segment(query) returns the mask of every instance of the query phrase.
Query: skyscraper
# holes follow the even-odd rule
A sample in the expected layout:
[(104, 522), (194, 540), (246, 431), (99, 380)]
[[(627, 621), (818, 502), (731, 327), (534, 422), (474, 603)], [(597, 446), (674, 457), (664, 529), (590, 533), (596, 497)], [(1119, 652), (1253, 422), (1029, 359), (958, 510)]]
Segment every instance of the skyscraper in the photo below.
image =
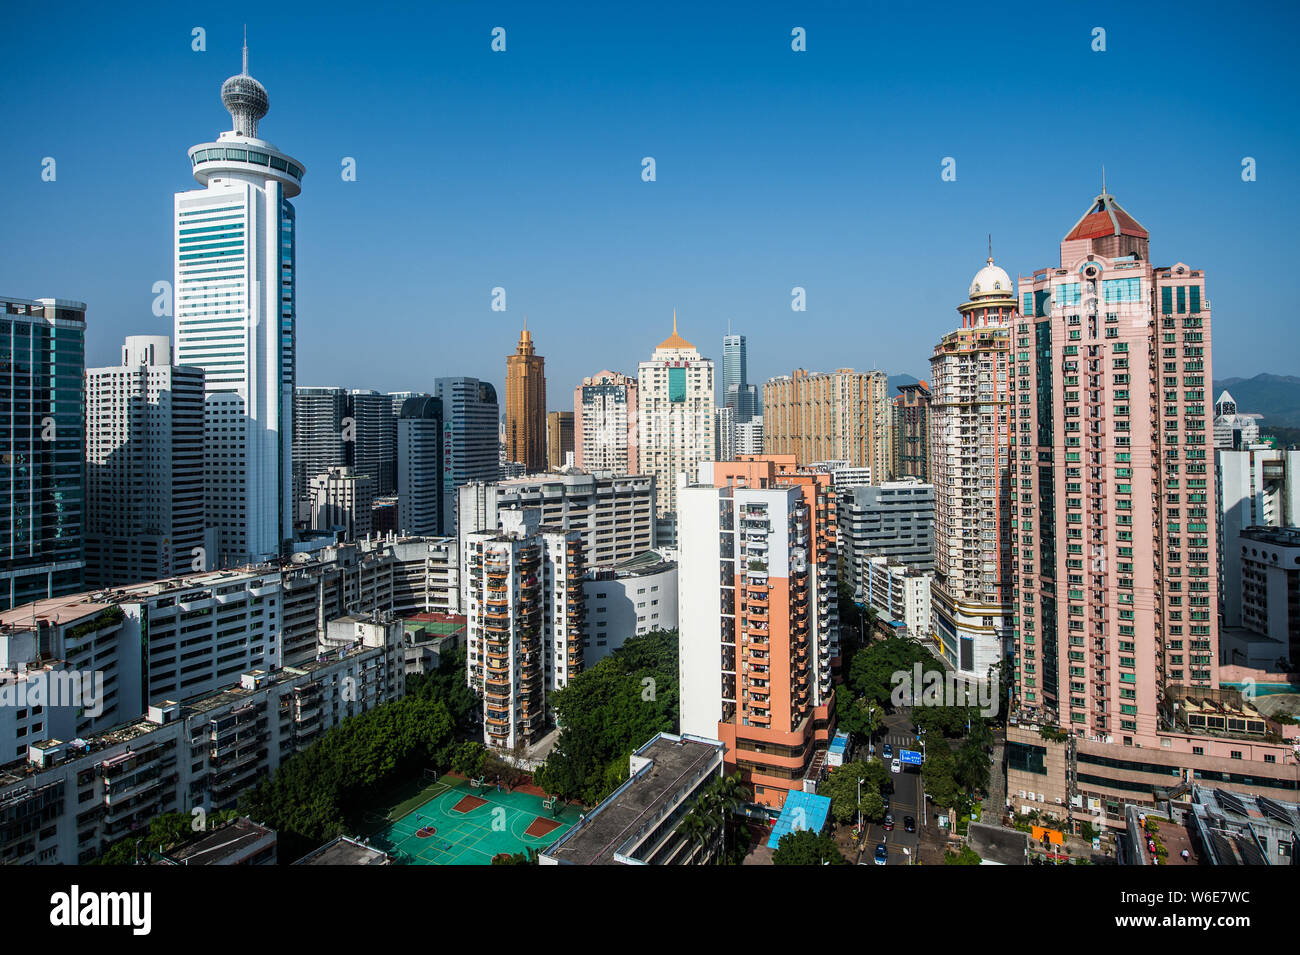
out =
[(526, 473), (537, 473), (547, 470), (546, 395), (544, 365), (544, 357), (537, 355), (525, 322), (515, 353), (507, 358), (505, 452), (507, 461), (523, 463)]
[(1181, 688), (1218, 687), (1216, 530), (1210, 396), (1211, 317), (1202, 273), (1182, 263), (1156, 268), (1149, 259), (1149, 232), (1103, 191), (1060, 243), (1059, 263), (1021, 280), (1022, 313), (1015, 321), (1017, 427), (1013, 433), (1018, 525), (1013, 529), (1015, 600), (1020, 628), (1015, 664), (1017, 700), (1025, 710), (1089, 737), (1160, 749), (1161, 701)]
[(638, 381), (621, 373), (602, 371), (596, 375), (584, 378), (574, 391), (574, 438), (576, 466), (592, 473), (606, 471), (618, 474), (638, 474), (639, 461), (636, 434), (638, 414)]
[(855, 467), (869, 467), (876, 480), (883, 480), (891, 474), (892, 406), (889, 401), (887, 376), (883, 371), (857, 372), (847, 367), (831, 373), (811, 373), (799, 368), (790, 376), (770, 379), (763, 388), (764, 443), (767, 453), (793, 454), (801, 466), (827, 460), (842, 460)]
[(456, 532), (457, 488), (470, 481), (492, 482), (498, 480), (500, 473), (498, 432), (499, 424), (497, 393), (492, 385), (474, 378), (437, 378), (437, 396), (441, 403), (443, 430), (442, 457), (442, 503), (439, 516), (442, 536), (453, 536)]
[(398, 530), (403, 534), (422, 536), (437, 535), (442, 524), (440, 512), (444, 505), (442, 455), (444, 437), (442, 403), (438, 398), (431, 396), (417, 396), (405, 400), (397, 425), (397, 456)]
[(727, 334), (723, 339), (722, 378), (722, 406), (735, 409), (735, 420), (737, 424), (746, 422), (759, 413), (757, 388), (748, 382), (746, 337), (738, 334)]
[(352, 420), (352, 439), (349, 444), (349, 464), (356, 473), (371, 476), (375, 496), (386, 496), (396, 493), (395, 467), (397, 431), (396, 420), (392, 412), (392, 400), (390, 396), (376, 391), (354, 389), (348, 395), (348, 415)]
[(292, 461), (292, 405), (295, 381), (295, 211), (290, 199), (300, 194), (303, 165), (257, 135), (257, 124), (268, 113), (268, 93), (248, 72), (245, 45), (242, 72), (225, 80), (220, 94), (234, 126), (215, 141), (192, 146), (189, 152), (194, 177), (204, 188), (175, 194), (175, 335), (177, 364), (200, 367), (205, 371), (206, 403), (205, 498), (208, 504), (206, 523), (216, 531), (218, 565), (284, 554), (292, 537), (293, 500)]
[(1010, 522), (1011, 495), (1008, 454), (1010, 406), (1009, 377), (1011, 324), (1016, 314), (1015, 290), (1007, 273), (995, 265), (991, 254), (970, 285), (968, 301), (958, 307), (963, 326), (943, 337), (931, 356), (930, 476), (935, 489), (935, 577), (932, 606), (936, 640), (946, 660), (966, 676), (985, 680), (1009, 648), (1012, 627)]
[(569, 456), (575, 454), (574, 439), (574, 413), (570, 411), (548, 412), (547, 419), (547, 461), (549, 470), (554, 470), (565, 466)]
[(77, 593), (82, 587), (84, 564), (84, 447), (83, 394), (85, 304), (53, 298), (30, 300), (0, 297), (0, 422), (0, 448), (6, 491), (0, 517), (0, 610), (42, 598)]
[(295, 503), (295, 523), (311, 524), (311, 506), (310, 481), (317, 476), (348, 464), (348, 450), (346, 438), (355, 430), (344, 426), (348, 413), (348, 395), (344, 389), (336, 387), (295, 387), (294, 392), (294, 421), (292, 469)]
[(641, 469), (657, 477), (659, 531), (655, 541), (662, 546), (671, 546), (675, 538), (676, 489), (679, 475), (687, 475), (689, 480), (694, 480), (698, 463), (711, 459), (714, 452), (714, 362), (701, 357), (695, 346), (678, 335), (675, 310), (672, 335), (656, 348), (651, 359), (640, 363), (638, 378), (638, 456)]
[(204, 377), (201, 369), (171, 365), (171, 344), (168, 336), (134, 336), (126, 338), (119, 366), (86, 369), (86, 587), (113, 587), (161, 579), (207, 568), (205, 547), (203, 458), (204, 448)]
[(899, 394), (893, 398), (892, 418), (893, 436), (892, 443), (893, 461), (891, 472), (895, 479), (914, 477), (924, 482), (929, 481), (929, 411), (931, 395), (928, 384), (922, 381), (898, 386)]

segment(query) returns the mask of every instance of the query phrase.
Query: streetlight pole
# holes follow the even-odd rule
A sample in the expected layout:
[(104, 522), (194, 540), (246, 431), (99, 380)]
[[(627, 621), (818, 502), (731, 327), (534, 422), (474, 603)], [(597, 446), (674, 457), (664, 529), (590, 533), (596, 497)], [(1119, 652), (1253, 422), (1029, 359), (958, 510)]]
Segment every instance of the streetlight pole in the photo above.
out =
[(864, 781), (861, 777), (857, 781), (858, 785), (857, 792), (858, 820), (858, 839), (860, 845), (864, 834), (863, 829), (861, 802), (861, 786)]
[[(921, 802), (923, 813), (923, 828), (927, 824), (928, 818), (925, 793), (923, 772), (918, 772), (920, 792), (921, 792)], [(926, 746), (924, 736), (924, 728), (919, 728), (918, 738), (922, 751), (923, 763), (924, 763), (926, 752)]]

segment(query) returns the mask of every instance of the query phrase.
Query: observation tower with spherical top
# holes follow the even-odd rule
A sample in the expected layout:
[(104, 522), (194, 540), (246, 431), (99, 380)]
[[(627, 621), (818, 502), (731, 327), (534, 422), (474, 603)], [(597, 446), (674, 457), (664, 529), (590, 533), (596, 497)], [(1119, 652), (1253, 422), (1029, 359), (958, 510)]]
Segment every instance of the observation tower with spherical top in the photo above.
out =
[(189, 149), (192, 174), (201, 187), (175, 195), (175, 241), (174, 324), (176, 364), (202, 367), (205, 372), (205, 491), (210, 538), (203, 557), (207, 569), (275, 558), (287, 553), (292, 540), (292, 400), (295, 383), (296, 215), (291, 199), (300, 194), (304, 165), (258, 135), (258, 126), (270, 110), (268, 92), (248, 71), (248, 47), (245, 41), (241, 72), (226, 79), (221, 88), (221, 101), (231, 118), (231, 129)]

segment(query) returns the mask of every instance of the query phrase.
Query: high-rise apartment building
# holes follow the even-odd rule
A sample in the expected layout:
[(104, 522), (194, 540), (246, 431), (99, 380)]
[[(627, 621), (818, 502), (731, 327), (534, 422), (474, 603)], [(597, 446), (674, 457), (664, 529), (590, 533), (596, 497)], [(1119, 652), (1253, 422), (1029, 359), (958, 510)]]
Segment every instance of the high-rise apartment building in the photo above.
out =
[(721, 378), (722, 398), (721, 406), (734, 409), (736, 424), (743, 423), (760, 413), (757, 388), (748, 381), (746, 336), (728, 333), (723, 339), (722, 374)]
[(38, 599), (74, 593), (81, 589), (84, 567), (84, 372), (85, 304), (53, 298), (31, 300), (0, 297), (0, 421), (0, 446), (6, 493), (0, 512), (0, 610)]
[(422, 395), (409, 398), (404, 402), (397, 424), (397, 483), (398, 531), (403, 534), (424, 536), (436, 534), (443, 523), (441, 510), (445, 503), (443, 482), (444, 476), (442, 456), (444, 445), (444, 424), (441, 401), (434, 396)]
[(119, 366), (86, 369), (86, 587), (113, 587), (207, 569), (203, 491), (204, 389), (202, 369), (171, 365), (171, 344), (168, 336), (134, 336), (126, 338)]
[(207, 393), (205, 469), (206, 524), (215, 530), (218, 566), (286, 554), (293, 536), (292, 419), (295, 378), (295, 338), (296, 214), (290, 199), (300, 194), (304, 166), (256, 135), (258, 123), (269, 111), (266, 89), (248, 74), (246, 46), (243, 71), (222, 84), (222, 102), (232, 116), (233, 129), (188, 150), (194, 177), (204, 188), (175, 195), (175, 335), (177, 364), (203, 368)]
[(1223, 627), (1242, 627), (1242, 562), (1249, 549), (1242, 541), (1242, 534), (1251, 528), (1280, 528), (1300, 526), (1300, 451), (1259, 447), (1249, 450), (1219, 450), (1215, 452), (1217, 468), (1217, 519), (1219, 543), (1219, 608)]
[(713, 461), (728, 462), (734, 460), (736, 453), (736, 435), (737, 431), (736, 412), (733, 407), (721, 407), (715, 409), (714, 448)]
[(900, 394), (894, 397), (892, 412), (892, 476), (896, 479), (913, 477), (925, 482), (929, 480), (929, 409), (931, 396), (928, 384), (923, 381), (897, 386)]
[(505, 460), (523, 464), (526, 473), (538, 473), (547, 469), (546, 395), (543, 357), (536, 354), (532, 339), (525, 322), (515, 353), (507, 358), (505, 439)]
[(888, 398), (887, 375), (882, 371), (856, 372), (851, 369), (839, 369), (832, 373), (811, 373), (799, 368), (792, 375), (769, 380), (763, 387), (764, 451), (774, 454), (793, 454), (802, 467), (823, 460), (842, 460), (853, 466), (868, 466), (880, 480), (890, 475), (892, 452), (892, 406)]
[(736, 427), (736, 455), (761, 455), (765, 453), (765, 445), (762, 415), (758, 415), (743, 423), (738, 423)]
[(540, 526), (538, 509), (521, 509), (502, 513), (502, 529), (465, 534), (464, 579), (467, 597), (467, 680), (483, 699), (484, 744), (507, 749), (537, 743), (549, 728), (547, 696), (582, 671), (585, 627), (583, 546), (579, 532)]
[(1014, 320), (1015, 395), (1013, 568), (1019, 637), (1015, 661), (1017, 702), (1026, 711), (1091, 738), (1160, 747), (1158, 703), (1177, 688), (1218, 688), (1216, 524), (1209, 396), (1211, 320), (1202, 272), (1181, 264), (1155, 268), (1149, 258), (1149, 233), (1108, 194), (1098, 195), (1060, 244), (1060, 266), (1041, 269), (1019, 283), (1024, 309)]
[(583, 379), (574, 391), (574, 445), (576, 466), (591, 473), (637, 474), (639, 463), (636, 432), (638, 419), (638, 381), (634, 378), (607, 370)]
[(567, 465), (569, 457), (575, 454), (574, 437), (574, 412), (559, 411), (547, 413), (547, 459), (548, 469), (553, 471)]
[(638, 378), (638, 457), (641, 470), (656, 477), (658, 497), (658, 514), (661, 532), (656, 539), (662, 545), (671, 546), (675, 538), (676, 491), (679, 476), (686, 475), (692, 480), (699, 464), (710, 459), (714, 452), (714, 362), (700, 355), (694, 345), (678, 335), (675, 310), (672, 335), (657, 346), (650, 360), (640, 363)]
[(995, 265), (991, 254), (970, 285), (968, 300), (958, 307), (963, 326), (941, 338), (931, 357), (930, 472), (935, 491), (935, 578), (932, 603), (935, 640), (946, 660), (964, 676), (985, 680), (1009, 651), (1012, 632), (1009, 444), (1011, 324), (1016, 314), (1015, 288), (1006, 272)]
[(443, 425), (442, 462), (442, 487), (443, 499), (439, 517), (442, 535), (455, 536), (457, 488), (470, 481), (491, 482), (497, 480), (501, 471), (499, 460), (499, 416), (496, 390), (492, 385), (474, 378), (438, 378), (436, 397), (440, 399)]
[(829, 740), (834, 721), (832, 667), (839, 654), (835, 494), (830, 475), (800, 471), (791, 455), (701, 465), (699, 483), (681, 489), (678, 605), (682, 731), (723, 740), (729, 771), (741, 771), (761, 804), (780, 807), (789, 791), (804, 789), (804, 779), (813, 774), (818, 744)]

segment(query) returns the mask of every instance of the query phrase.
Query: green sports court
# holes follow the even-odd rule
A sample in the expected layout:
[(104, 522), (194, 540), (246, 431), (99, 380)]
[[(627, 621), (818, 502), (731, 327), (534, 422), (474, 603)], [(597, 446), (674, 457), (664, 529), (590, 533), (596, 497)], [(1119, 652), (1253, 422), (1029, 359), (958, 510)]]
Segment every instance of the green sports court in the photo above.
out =
[(559, 806), (557, 812), (545, 807), (543, 797), (520, 789), (498, 792), (493, 783), (475, 789), (464, 778), (447, 775), (422, 791), (423, 801), (407, 811), (408, 802), (395, 808), (388, 819), (374, 818), (378, 828), (369, 836), (369, 844), (390, 853), (399, 864), (434, 865), (488, 865), (495, 854), (523, 852), (525, 848), (543, 849), (561, 837), (581, 816), (577, 807)]

